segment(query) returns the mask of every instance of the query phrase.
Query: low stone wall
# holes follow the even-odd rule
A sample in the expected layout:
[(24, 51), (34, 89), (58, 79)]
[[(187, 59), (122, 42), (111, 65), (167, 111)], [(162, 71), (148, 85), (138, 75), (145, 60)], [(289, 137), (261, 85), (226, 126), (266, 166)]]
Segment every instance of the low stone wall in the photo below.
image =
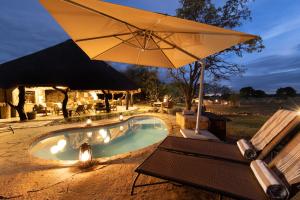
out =
[[(176, 123), (183, 129), (195, 129), (196, 127), (197, 116), (195, 115), (183, 115), (182, 113), (178, 112), (176, 114)], [(200, 127), (201, 130), (208, 130), (209, 126), (209, 121), (207, 117), (201, 116)]]

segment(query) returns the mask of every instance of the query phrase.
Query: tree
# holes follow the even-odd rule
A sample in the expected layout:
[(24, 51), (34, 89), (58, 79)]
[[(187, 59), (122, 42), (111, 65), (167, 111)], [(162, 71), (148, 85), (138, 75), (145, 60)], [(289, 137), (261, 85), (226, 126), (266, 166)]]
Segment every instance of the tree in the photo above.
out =
[(25, 111), (24, 106), (26, 101), (25, 92), (25, 86), (19, 86), (18, 88), (19, 92), (19, 96), (18, 94), (19, 100), (17, 105), (13, 105), (13, 103), (11, 103), (11, 102), (7, 100), (6, 91), (5, 92), (5, 99), (6, 103), (17, 111), (19, 115), (20, 121), (26, 121), (28, 119), (26, 114)]
[(240, 96), (243, 97), (247, 98), (255, 96), (254, 95), (255, 91), (252, 87), (248, 86), (250, 87), (245, 87), (240, 89)]
[(133, 65), (129, 67), (128, 67), (125, 73), (129, 79), (134, 80), (135, 83), (142, 88), (143, 93), (145, 94), (146, 98), (152, 100), (156, 100), (160, 97), (162, 89), (164, 84), (159, 80), (158, 74), (158, 70), (157, 68), (143, 67), (138, 67)]
[[(241, 26), (246, 21), (251, 20), (251, 13), (247, 4), (253, 0), (227, 0), (223, 6), (217, 6), (212, 3), (211, 0), (180, 0), (181, 8), (177, 9), (177, 16), (186, 19), (230, 29)], [(235, 46), (213, 55), (206, 58), (206, 68), (212, 78), (216, 80), (229, 78), (229, 76), (243, 73), (244, 69), (241, 65), (231, 62), (226, 59), (229, 55), (235, 55), (242, 57), (244, 53), (260, 52), (264, 48), (261, 37)], [(201, 66), (199, 62), (194, 62), (194, 63), (182, 68), (176, 70), (174, 69), (170, 69), (170, 76), (180, 84), (180, 88), (185, 97), (186, 109), (191, 109), (191, 102), (195, 94), (199, 79)]]
[(200, 63), (196, 62), (192, 65), (190, 63), (188, 67), (183, 67), (176, 70), (174, 69), (170, 69), (169, 71), (171, 76), (177, 84), (185, 98), (185, 109), (190, 110), (192, 106), (192, 101), (196, 93), (197, 88), (199, 79), (200, 77)]
[(214, 83), (206, 83), (204, 87), (204, 89), (205, 93), (209, 93), (214, 95), (215, 96), (219, 95), (223, 96), (224, 95), (231, 94), (232, 92), (230, 88), (224, 85), (222, 85), (216, 82), (212, 82)]
[(104, 93), (105, 104), (106, 112), (109, 113), (111, 112), (111, 110), (109, 102), (109, 91), (106, 92), (105, 90), (102, 90), (103, 95)]
[(69, 116), (69, 114), (67, 109), (67, 105), (69, 97), (68, 98), (68, 93), (70, 90), (69, 88), (63, 89), (55, 87), (52, 87), (56, 90), (64, 94), (64, 98), (62, 104), (62, 109), (64, 118), (67, 119)]
[(265, 92), (262, 90), (254, 90), (254, 95), (253, 93), (254, 97), (259, 98), (266, 97), (267, 96)]
[(283, 98), (291, 97), (295, 97), (297, 94), (296, 90), (294, 88), (290, 87), (284, 87), (286, 88), (281, 88), (277, 89), (276, 94), (276, 96)]

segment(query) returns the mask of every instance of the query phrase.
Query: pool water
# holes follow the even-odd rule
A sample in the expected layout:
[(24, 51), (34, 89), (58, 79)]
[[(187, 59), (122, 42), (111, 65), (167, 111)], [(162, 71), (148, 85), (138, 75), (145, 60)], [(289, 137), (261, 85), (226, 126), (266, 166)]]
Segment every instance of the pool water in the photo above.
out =
[(79, 154), (79, 148), (83, 143), (87, 143), (91, 145), (93, 158), (110, 157), (116, 155), (130, 152), (147, 147), (164, 139), (168, 135), (168, 131), (166, 125), (161, 119), (153, 117), (136, 117), (128, 120), (117, 125), (102, 127), (93, 127), (89, 128), (73, 129), (69, 131), (57, 132), (53, 135), (42, 139), (35, 143), (31, 150), (32, 155), (36, 156), (43, 159), (52, 160), (78, 160)]

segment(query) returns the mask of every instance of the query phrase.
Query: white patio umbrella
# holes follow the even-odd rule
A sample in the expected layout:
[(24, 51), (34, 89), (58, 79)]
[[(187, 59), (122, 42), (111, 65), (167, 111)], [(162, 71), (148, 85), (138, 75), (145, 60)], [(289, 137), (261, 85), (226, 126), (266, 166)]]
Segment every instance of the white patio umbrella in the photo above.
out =
[(195, 61), (201, 61), (202, 65), (200, 85), (197, 124), (196, 131), (198, 131), (202, 105), (203, 83), (205, 65), (203, 59), (206, 57), (224, 50), (237, 44), (256, 38), (257, 36), (230, 30), (169, 16), (128, 7), (97, 0), (39, 0), (42, 4), (77, 44), (92, 59), (135, 64), (140, 65), (173, 68), (179, 68)]

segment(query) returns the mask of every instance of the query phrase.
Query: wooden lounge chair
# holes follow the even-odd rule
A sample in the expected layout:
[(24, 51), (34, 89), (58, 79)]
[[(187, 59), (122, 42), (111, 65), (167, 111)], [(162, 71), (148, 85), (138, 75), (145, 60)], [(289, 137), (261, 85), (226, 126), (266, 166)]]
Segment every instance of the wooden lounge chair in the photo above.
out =
[(106, 106), (102, 103), (97, 103), (95, 106), (95, 110), (98, 111), (102, 112), (100, 111), (106, 111)]
[(78, 114), (80, 117), (80, 115), (85, 113), (85, 105), (78, 105), (78, 106), (75, 111), (75, 114)]
[(87, 104), (86, 109), (85, 110), (89, 112), (89, 113), (94, 112), (94, 105), (92, 104)]
[[(268, 120), (251, 140), (253, 145), (257, 151), (258, 154), (257, 159), (263, 159), (270, 154), (273, 149), (283, 140), (291, 135), (296, 133), (296, 128), (300, 123), (300, 117), (297, 112), (284, 110), (279, 110)], [(233, 161), (248, 164), (251, 160), (245, 158), (241, 153), (237, 145), (220, 142), (216, 141), (208, 140), (203, 140), (191, 139), (169, 136), (157, 147), (166, 150), (175, 151), (187, 154), (192, 154), (201, 156), (205, 156)], [(268, 136), (272, 135), (272, 137)]]
[[(260, 184), (260, 181), (255, 174), (249, 165), (245, 165), (238, 163), (204, 157), (198, 157), (190, 155), (186, 155), (168, 151), (157, 149), (134, 171), (138, 174), (133, 183), (131, 193), (133, 196), (135, 188), (158, 184), (168, 182), (173, 182), (202, 189), (218, 194), (220, 199), (224, 196), (226, 196), (238, 199), (257, 200), (264, 200), (269, 198)], [(289, 192), (290, 196), (289, 197), (293, 196), (298, 191), (297, 184), (299, 187), (300, 177), (299, 169), (300, 171), (300, 134), (297, 135), (275, 158), (268, 166), (272, 174), (276, 174), (276, 176)], [(137, 180), (141, 174), (154, 177), (165, 180), (161, 182), (146, 184), (136, 185)]]

